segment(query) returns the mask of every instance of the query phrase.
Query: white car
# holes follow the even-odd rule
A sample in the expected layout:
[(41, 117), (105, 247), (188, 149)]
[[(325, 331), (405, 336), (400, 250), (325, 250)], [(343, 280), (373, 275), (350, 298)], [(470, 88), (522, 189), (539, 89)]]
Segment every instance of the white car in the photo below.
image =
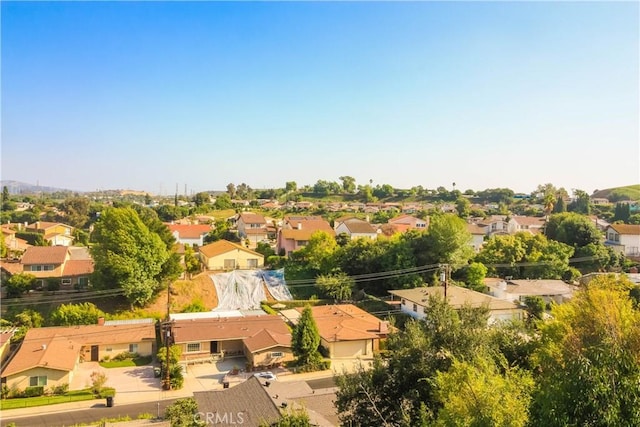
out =
[(277, 380), (277, 376), (271, 372), (269, 371), (265, 372), (259, 372), (254, 374), (254, 376), (260, 379), (271, 380)]

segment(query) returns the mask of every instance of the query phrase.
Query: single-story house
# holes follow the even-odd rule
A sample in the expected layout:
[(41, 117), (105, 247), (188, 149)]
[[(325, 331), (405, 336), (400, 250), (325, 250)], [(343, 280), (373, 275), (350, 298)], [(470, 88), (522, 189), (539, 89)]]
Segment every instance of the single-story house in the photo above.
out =
[(538, 217), (515, 215), (510, 218), (508, 225), (509, 234), (514, 234), (520, 232), (528, 232), (532, 234), (538, 234), (543, 232), (547, 220), (543, 217)]
[(546, 302), (562, 303), (571, 298), (576, 287), (565, 283), (561, 280), (547, 279), (540, 279), (532, 280), (528, 279), (516, 280), (506, 280), (498, 278), (485, 278), (484, 283), (487, 287), (487, 293), (494, 297), (509, 301), (515, 301), (524, 302), (525, 298), (529, 296), (539, 296)]
[(194, 392), (193, 396), (198, 406), (198, 418), (207, 425), (240, 425), (248, 427), (259, 427), (265, 425), (272, 425), (282, 419), (281, 413), (269, 393), (269, 389), (264, 386), (258, 378), (251, 376), (250, 378), (229, 389)]
[(402, 214), (398, 216), (390, 219), (389, 218), (388, 223), (391, 224), (401, 226), (400, 229), (407, 230), (413, 229), (422, 230), (427, 230), (429, 225), (429, 219), (424, 220), (408, 214)]
[(255, 316), (207, 318), (177, 319), (171, 322), (173, 342), (182, 348), (182, 361), (186, 363), (212, 358), (245, 357), (252, 367), (267, 367), (281, 364), (294, 359), (291, 349), (291, 331), (282, 318), (274, 315)]
[(111, 358), (123, 352), (134, 352), (146, 357), (155, 354), (156, 333), (154, 319), (139, 319), (136, 324), (129, 321), (106, 322), (102, 320), (96, 325), (33, 328), (28, 331), (17, 351), (2, 371), (2, 381), (10, 388), (24, 389), (31, 386), (41, 386), (52, 387), (64, 384), (71, 384), (75, 370), (82, 361), (99, 361), (107, 356)]
[(204, 239), (213, 229), (211, 225), (205, 224), (171, 224), (167, 224), (167, 226), (176, 240), (177, 243), (184, 244), (188, 244), (192, 246), (204, 246)]
[[(489, 310), (489, 324), (498, 321), (523, 318), (523, 309), (517, 304), (465, 288), (460, 287), (453, 285), (446, 286), (446, 299), (452, 308), (457, 309), (467, 306), (476, 307), (486, 306)], [(445, 293), (445, 286), (434, 286), (432, 287), (420, 287), (412, 289), (398, 290), (392, 290), (388, 292), (395, 298), (399, 298), (401, 302), (400, 307), (402, 312), (406, 313), (415, 318), (424, 318), (429, 308), (429, 298), (435, 296), (444, 297)]]
[[(380, 340), (386, 338), (391, 328), (388, 323), (351, 304), (341, 304), (337, 305), (311, 306), (313, 317), (317, 324), (321, 340), (321, 344), (327, 351), (330, 358), (371, 358), (379, 348)], [(287, 317), (292, 324), (296, 324), (304, 308), (299, 307), (294, 310), (284, 310), (279, 313)]]
[(345, 234), (349, 236), (351, 240), (362, 238), (368, 238), (366, 239), (376, 240), (378, 236), (377, 229), (372, 226), (369, 222), (358, 218), (351, 217), (336, 222), (334, 227), (336, 235)]
[(209, 270), (255, 269), (264, 267), (264, 256), (261, 254), (238, 244), (225, 240), (220, 240), (198, 248), (202, 264)]

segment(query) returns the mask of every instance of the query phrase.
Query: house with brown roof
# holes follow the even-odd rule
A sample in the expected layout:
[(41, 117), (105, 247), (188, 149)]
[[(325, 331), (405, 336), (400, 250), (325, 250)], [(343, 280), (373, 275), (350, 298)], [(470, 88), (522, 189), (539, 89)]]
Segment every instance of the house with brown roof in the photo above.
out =
[(188, 364), (190, 361), (211, 358), (245, 357), (252, 367), (273, 367), (294, 359), (291, 349), (291, 332), (289, 328), (280, 316), (270, 315), (256, 316), (179, 319), (172, 321), (172, 330), (173, 342), (182, 348), (182, 361)]
[(353, 217), (349, 217), (341, 220), (336, 220), (334, 227), (336, 235), (344, 234), (348, 235), (351, 240), (362, 238), (373, 240), (376, 240), (378, 236), (377, 229), (372, 226), (368, 221)]
[(264, 216), (258, 214), (247, 212), (245, 212), (238, 215), (236, 224), (239, 236), (243, 241), (248, 240), (249, 242), (249, 247), (255, 248), (258, 242), (268, 239), (268, 235), (267, 222)]
[(176, 240), (177, 243), (182, 244), (188, 244), (192, 246), (196, 245), (199, 246), (204, 246), (204, 238), (214, 229), (208, 224), (172, 224), (166, 224), (169, 229)]
[(198, 406), (199, 419), (206, 425), (240, 425), (250, 427), (257, 427), (274, 424), (283, 418), (280, 411), (270, 396), (269, 389), (262, 385), (259, 379), (254, 376), (233, 387), (221, 390), (194, 392), (193, 396)]
[(471, 239), (470, 244), (473, 248), (476, 253), (480, 251), (484, 243), (484, 239), (486, 235), (484, 229), (476, 224), (467, 223), (467, 230), (471, 235)]
[(2, 381), (10, 388), (24, 389), (33, 386), (53, 387), (64, 384), (71, 384), (76, 368), (84, 361), (99, 361), (106, 356), (113, 357), (124, 352), (133, 352), (143, 356), (155, 355), (155, 323), (153, 319), (139, 319), (138, 323), (124, 322), (106, 322), (96, 325), (90, 325), (36, 328), (29, 329), (17, 351), (2, 371)]
[(294, 251), (306, 246), (312, 234), (318, 231), (322, 231), (335, 238), (335, 232), (329, 223), (320, 216), (308, 216), (292, 215), (284, 217), (282, 226), (278, 233), (276, 247), (279, 254), (289, 255)]
[(509, 233), (507, 215), (492, 215), (486, 218), (475, 219), (471, 222), (482, 228), (487, 236), (510, 234)]
[(30, 246), (26, 240), (16, 237), (16, 231), (11, 224), (4, 224), (1, 228), (2, 233), (5, 241), (5, 244), (9, 252), (9, 256), (13, 256), (21, 254)]
[(625, 256), (634, 257), (640, 257), (640, 225), (624, 224), (610, 224), (605, 231), (605, 245), (610, 246), (617, 251), (622, 252)]
[(404, 231), (416, 229), (417, 230), (428, 230), (429, 222), (428, 218), (424, 220), (408, 214), (402, 214), (388, 220), (388, 223), (397, 226), (403, 226)]
[(264, 257), (263, 255), (238, 244), (225, 240), (220, 240), (198, 248), (202, 264), (209, 270), (221, 270), (246, 269), (255, 269), (264, 267)]
[(59, 245), (64, 246), (71, 246), (75, 237), (73, 237), (74, 228), (68, 225), (62, 223), (38, 221), (27, 226), (25, 230), (27, 232), (39, 233), (43, 235), (43, 239), (48, 242), (53, 246)]
[(60, 282), (61, 288), (86, 287), (89, 283), (89, 279), (94, 270), (94, 263), (88, 251), (84, 248), (76, 248), (64, 246), (31, 246), (25, 252), (20, 261), (20, 270), (15, 269), (11, 274), (28, 273), (33, 275), (37, 278), (37, 287), (44, 287), (48, 281), (56, 280)]
[(11, 339), (14, 335), (17, 330), (16, 326), (11, 328), (1, 329), (0, 332), (0, 367), (4, 367), (6, 361), (10, 355), (11, 347)]
[(534, 217), (530, 216), (514, 215), (508, 220), (507, 227), (510, 234), (514, 234), (520, 232), (527, 232), (533, 234), (538, 234), (543, 232), (546, 221), (544, 217)]
[[(391, 329), (388, 323), (351, 304), (311, 306), (313, 317), (317, 324), (321, 340), (321, 344), (327, 351), (330, 358), (372, 358), (375, 351), (379, 350), (380, 340), (386, 338)], [(280, 311), (292, 324), (296, 324), (304, 308), (299, 307), (294, 310), (286, 310)]]
[[(451, 307), (455, 309), (459, 309), (465, 306), (476, 307), (487, 307), (489, 310), (489, 322), (517, 319), (523, 319), (523, 309), (517, 304), (465, 288), (460, 287), (453, 285), (446, 286), (446, 299)], [(406, 313), (415, 318), (421, 319), (425, 317), (425, 313), (429, 310), (430, 298), (435, 297), (444, 298), (445, 290), (444, 286), (434, 286), (432, 287), (420, 287), (411, 289), (395, 290), (390, 290), (389, 293), (396, 299), (400, 299), (400, 307), (402, 312)]]

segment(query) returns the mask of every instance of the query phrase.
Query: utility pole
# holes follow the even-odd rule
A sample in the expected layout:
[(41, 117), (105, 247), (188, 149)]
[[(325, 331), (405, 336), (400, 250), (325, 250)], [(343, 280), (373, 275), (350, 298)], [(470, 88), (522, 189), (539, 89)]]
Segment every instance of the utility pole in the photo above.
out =
[(171, 289), (169, 284), (167, 290), (167, 311), (166, 320), (164, 324), (164, 334), (166, 353), (166, 362), (165, 375), (163, 387), (164, 390), (171, 390), (170, 375), (170, 340), (171, 334), (170, 311), (170, 301)]
[(448, 283), (450, 272), (450, 265), (448, 264), (440, 264), (441, 271), (440, 275), (440, 279), (443, 285), (444, 289), (444, 297), (446, 301), (447, 295), (447, 291)]

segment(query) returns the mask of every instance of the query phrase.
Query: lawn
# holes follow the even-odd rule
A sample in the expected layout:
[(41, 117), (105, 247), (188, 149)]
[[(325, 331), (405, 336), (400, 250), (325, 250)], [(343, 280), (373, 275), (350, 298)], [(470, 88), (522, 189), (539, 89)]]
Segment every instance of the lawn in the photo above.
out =
[[(51, 396), (42, 396), (26, 398), (13, 398), (0, 400), (0, 410), (6, 410), (10, 409), (32, 407), (50, 405), (69, 402), (91, 400), (96, 399), (96, 395), (89, 389), (84, 390), (70, 391), (63, 395)], [(105, 397), (108, 390), (105, 390)]]
[(113, 368), (128, 367), (141, 366), (148, 365), (152, 360), (152, 356), (142, 356), (138, 357), (131, 359), (131, 358), (120, 360), (111, 360), (104, 362), (99, 362), (100, 366), (107, 368)]

